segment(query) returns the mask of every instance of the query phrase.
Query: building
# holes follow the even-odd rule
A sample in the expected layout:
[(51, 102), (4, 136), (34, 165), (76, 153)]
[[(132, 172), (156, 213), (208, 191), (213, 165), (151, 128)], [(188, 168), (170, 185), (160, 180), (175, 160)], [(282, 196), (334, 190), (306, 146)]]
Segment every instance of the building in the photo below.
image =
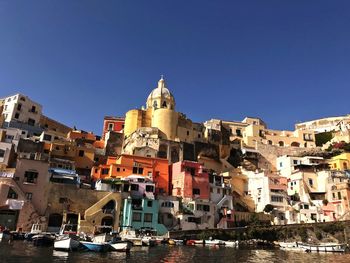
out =
[(169, 195), (170, 191), (170, 177), (168, 161), (167, 159), (138, 156), (122, 154), (121, 156), (117, 157), (109, 157), (106, 163), (93, 167), (91, 171), (91, 175), (94, 180), (111, 178), (115, 178), (119, 179), (127, 177), (131, 175), (137, 175), (145, 177), (150, 179), (154, 182), (156, 187), (155, 192), (158, 194), (164, 194)]
[(172, 164), (172, 186), (173, 184), (172, 195), (174, 196), (181, 197), (186, 200), (201, 199), (209, 201), (210, 196), (209, 185), (209, 176), (206, 170), (202, 165), (197, 162), (184, 161)]
[(123, 117), (105, 116), (104, 119), (103, 123), (103, 127), (102, 138), (105, 139), (105, 134), (110, 131), (119, 133), (123, 133), (124, 126), (125, 122), (125, 118)]
[(294, 147), (311, 148), (315, 147), (315, 138), (314, 131), (310, 130), (301, 130), (297, 129), (294, 131), (284, 131), (268, 129), (264, 121), (258, 118), (250, 117), (246, 117), (242, 122), (228, 121), (222, 121), (223, 126), (227, 127), (230, 132), (230, 140), (239, 140), (246, 146), (255, 148), (258, 143), (278, 146), (281, 147)]
[(297, 157), (299, 156), (282, 155), (284, 156), (279, 156), (276, 158), (276, 162), (277, 172), (282, 176), (287, 178), (296, 170), (298, 166), (302, 165), (317, 166), (324, 165), (324, 167), (327, 167), (327, 164), (323, 157), (311, 156)]
[(6, 97), (1, 99), (3, 102), (3, 109), (2, 114), (4, 118), (3, 123), (3, 127), (11, 127), (26, 130), (31, 134), (40, 135), (42, 129), (40, 126), (40, 121), (42, 114), (42, 107), (40, 104), (33, 101), (28, 97), (24, 95), (20, 94), (14, 94), (16, 95)]
[(159, 207), (159, 201), (151, 199), (144, 198), (140, 199), (132, 198), (124, 199), (123, 218), (121, 228), (124, 229), (132, 228), (136, 230), (140, 230), (143, 228), (150, 228), (156, 230), (157, 235), (163, 235), (168, 232), (167, 228), (162, 224), (158, 223)]
[(330, 117), (313, 120), (305, 122), (298, 123), (295, 125), (295, 129), (298, 130), (308, 130), (316, 132), (314, 133), (319, 133), (337, 131), (341, 131), (350, 130), (350, 115), (346, 115), (344, 116)]
[(332, 157), (329, 161), (329, 165), (331, 169), (343, 171), (343, 170), (347, 170), (350, 169), (350, 153), (342, 153), (342, 154)]

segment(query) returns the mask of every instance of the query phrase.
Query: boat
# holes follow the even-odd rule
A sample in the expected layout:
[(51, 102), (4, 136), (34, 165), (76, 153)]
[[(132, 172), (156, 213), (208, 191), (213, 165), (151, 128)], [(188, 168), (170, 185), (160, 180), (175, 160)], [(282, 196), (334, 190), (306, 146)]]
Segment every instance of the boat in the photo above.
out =
[(10, 239), (11, 235), (10, 236), (10, 232), (4, 231), (5, 232), (0, 232), (0, 242), (2, 241), (6, 241)]
[(204, 240), (195, 240), (191, 239), (186, 241), (186, 245), (204, 245)]
[(33, 224), (31, 228), (31, 231), (30, 232), (25, 234), (24, 238), (28, 241), (32, 241), (32, 238), (37, 235), (45, 232), (43, 231), (45, 227), (43, 224)]
[(70, 251), (78, 249), (80, 245), (79, 236), (69, 235), (65, 234), (67, 235), (61, 235), (57, 237), (56, 238), (54, 242), (54, 249), (59, 250), (66, 250)]
[(302, 250), (299, 246), (298, 248), (298, 243), (296, 242), (279, 242), (278, 244), (281, 249), (286, 250), (300, 250), (298, 251)]
[(104, 252), (108, 251), (109, 247), (109, 244), (105, 243), (100, 243), (85, 241), (80, 241), (83, 247), (90, 251), (97, 252)]
[(48, 233), (43, 233), (39, 234), (32, 236), (32, 240), (34, 245), (37, 246), (49, 246), (53, 244), (55, 239), (55, 238), (52, 234)]
[(127, 228), (129, 229), (126, 229), (120, 233), (120, 236), (123, 241), (128, 241), (132, 242), (134, 246), (155, 246), (157, 242), (155, 238), (149, 233), (141, 229), (142, 230), (137, 231), (131, 228)]
[(297, 247), (306, 252), (341, 252), (339, 253), (345, 252), (346, 248), (346, 244), (329, 243), (319, 244), (320, 245), (301, 243), (297, 243)]
[(210, 246), (224, 246), (225, 244), (225, 242), (221, 240), (215, 239), (210, 239), (208, 240), (204, 240), (204, 244)]
[(59, 250), (66, 250), (70, 251), (75, 250), (80, 246), (80, 241), (79, 243), (80, 238), (77, 235), (77, 225), (67, 224), (63, 224), (60, 229), (59, 234), (56, 238), (54, 242), (54, 249)]
[(226, 247), (238, 247), (239, 243), (237, 240), (235, 241), (224, 241), (225, 248)]
[(129, 252), (133, 244), (131, 241), (123, 241), (119, 240), (121, 241), (114, 241), (113, 243), (109, 243), (109, 245), (112, 251), (125, 252)]

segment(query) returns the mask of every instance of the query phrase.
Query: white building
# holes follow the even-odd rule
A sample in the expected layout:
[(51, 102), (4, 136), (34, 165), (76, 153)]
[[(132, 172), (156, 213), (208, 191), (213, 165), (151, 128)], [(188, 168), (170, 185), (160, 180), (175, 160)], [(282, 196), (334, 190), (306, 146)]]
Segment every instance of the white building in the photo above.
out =
[(315, 133), (330, 132), (330, 131), (349, 130), (350, 128), (350, 115), (346, 115), (344, 116), (330, 117), (326, 118), (318, 119), (300, 123), (296, 124), (295, 127), (298, 130), (311, 130), (315, 132)]
[(42, 115), (42, 107), (40, 104), (33, 101), (28, 97), (24, 95), (20, 94), (14, 94), (16, 95), (6, 97), (1, 99), (3, 102), (3, 110), (2, 114), (4, 118), (4, 127), (14, 127), (18, 128), (27, 129), (30, 127), (38, 127), (39, 125), (40, 119)]
[(310, 156), (300, 157), (285, 155), (277, 157), (276, 162), (276, 166), (278, 171), (281, 176), (289, 178), (292, 173), (297, 169), (297, 166), (302, 165), (308, 165), (310, 166), (322, 164), (326, 163), (326, 162), (323, 157)]

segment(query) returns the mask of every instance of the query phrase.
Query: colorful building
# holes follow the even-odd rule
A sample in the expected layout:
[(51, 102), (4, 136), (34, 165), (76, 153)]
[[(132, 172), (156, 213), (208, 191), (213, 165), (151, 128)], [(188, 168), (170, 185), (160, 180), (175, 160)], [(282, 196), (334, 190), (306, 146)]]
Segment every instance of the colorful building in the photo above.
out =
[(103, 123), (103, 127), (102, 138), (104, 139), (107, 132), (111, 131), (119, 133), (122, 133), (124, 128), (125, 120), (125, 118), (123, 117), (105, 116), (104, 119)]
[(109, 157), (105, 165), (93, 166), (91, 173), (93, 179), (95, 180), (107, 178), (123, 178), (127, 177), (131, 175), (137, 175), (149, 178), (155, 183), (156, 191), (157, 194), (165, 194), (169, 195), (170, 191), (170, 177), (168, 161), (167, 159), (138, 156), (122, 154), (121, 156), (117, 157)]
[(350, 169), (350, 153), (342, 153), (342, 154), (332, 157), (330, 161), (329, 162), (330, 168), (336, 170), (346, 170)]
[(202, 199), (209, 200), (210, 196), (209, 177), (208, 173), (201, 163), (188, 161), (184, 161), (172, 164), (172, 183), (173, 187), (172, 194), (174, 196), (181, 197), (185, 199)]
[(140, 199), (128, 198), (124, 200), (124, 204), (122, 222), (121, 228), (124, 229), (132, 228), (136, 230), (139, 230), (143, 228), (151, 228), (157, 231), (157, 235), (163, 235), (168, 232), (167, 228), (162, 224), (158, 223), (159, 208), (159, 204), (158, 200), (148, 199), (144, 198)]

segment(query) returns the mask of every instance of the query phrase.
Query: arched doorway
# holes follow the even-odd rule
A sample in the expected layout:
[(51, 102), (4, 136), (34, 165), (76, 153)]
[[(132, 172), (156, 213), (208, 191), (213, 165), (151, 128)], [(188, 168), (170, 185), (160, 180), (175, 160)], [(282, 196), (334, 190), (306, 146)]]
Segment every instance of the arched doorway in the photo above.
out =
[(78, 215), (73, 213), (69, 213), (68, 215), (67, 213), (66, 222), (68, 224), (77, 225), (78, 223)]
[(63, 216), (61, 214), (55, 213), (54, 214), (50, 214), (49, 217), (48, 223), (48, 227), (61, 227), (63, 219)]
[(108, 214), (113, 214), (115, 209), (115, 202), (114, 200), (110, 200), (107, 204), (105, 204), (102, 208), (103, 213)]

